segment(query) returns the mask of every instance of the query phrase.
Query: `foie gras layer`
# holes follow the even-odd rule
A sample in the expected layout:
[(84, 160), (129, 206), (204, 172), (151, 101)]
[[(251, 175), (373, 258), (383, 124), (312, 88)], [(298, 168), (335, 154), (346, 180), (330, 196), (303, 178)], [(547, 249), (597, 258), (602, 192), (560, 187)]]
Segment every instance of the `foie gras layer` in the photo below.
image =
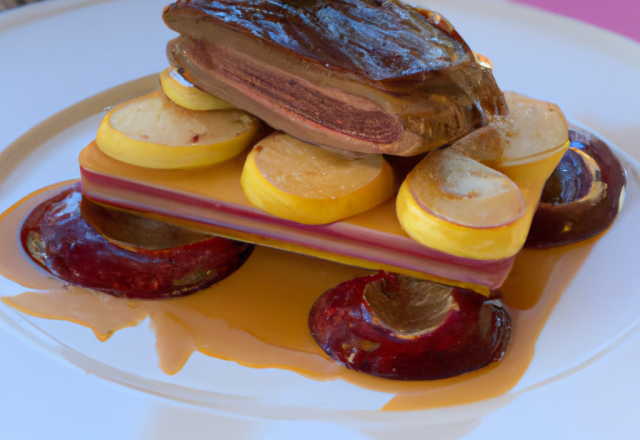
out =
[(240, 177), (246, 157), (246, 153), (217, 165), (191, 169), (173, 170), (161, 170), (138, 167), (120, 162), (107, 156), (93, 142), (79, 155), (83, 192), (89, 198), (99, 203), (161, 217), (165, 220), (230, 238), (375, 270), (387, 270), (413, 276), (441, 281), (488, 293), (487, 287), (499, 287), (511, 269), (514, 257), (497, 260), (479, 260), (455, 256), (430, 248), (411, 239), (402, 229), (398, 220), (393, 199), (365, 213), (337, 222), (325, 225), (305, 225), (275, 217), (253, 207), (245, 197), (240, 184)]

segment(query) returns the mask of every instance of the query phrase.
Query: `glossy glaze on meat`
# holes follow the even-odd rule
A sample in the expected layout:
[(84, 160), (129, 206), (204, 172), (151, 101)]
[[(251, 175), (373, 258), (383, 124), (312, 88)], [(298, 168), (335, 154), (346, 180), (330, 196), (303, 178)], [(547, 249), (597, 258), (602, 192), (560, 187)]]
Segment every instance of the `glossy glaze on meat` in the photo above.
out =
[(186, 78), (197, 86), (256, 115), (275, 127), (306, 141), (332, 148), (359, 152), (413, 155), (439, 147), (485, 124), (488, 115), (507, 112), (506, 105), (489, 69), (477, 61), (473, 53), (454, 29), (438, 14), (415, 9), (395, 1), (351, 0), (310, 0), (304, 1), (230, 0), (224, 1), (182, 0), (168, 7), (163, 15), (167, 25), (182, 35), (168, 44), (168, 55), (172, 64), (182, 69)]

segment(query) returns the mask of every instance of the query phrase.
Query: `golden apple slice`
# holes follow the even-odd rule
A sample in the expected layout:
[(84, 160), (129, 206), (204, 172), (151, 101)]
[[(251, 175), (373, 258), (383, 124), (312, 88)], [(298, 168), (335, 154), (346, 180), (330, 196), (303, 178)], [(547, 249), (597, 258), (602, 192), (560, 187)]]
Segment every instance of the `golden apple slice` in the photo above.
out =
[(472, 133), (453, 144), (452, 148), (490, 167), (500, 169), (533, 162), (538, 162), (557, 153), (558, 149), (567, 150), (568, 134), (568, 127), (566, 119), (560, 108), (556, 105), (548, 102), (538, 100), (513, 92), (503, 92), (510, 110), (510, 115), (494, 117), (490, 124)]
[(162, 89), (169, 99), (175, 103), (187, 109), (203, 111), (210, 110), (220, 110), (234, 108), (234, 106), (196, 87), (185, 79), (175, 68), (169, 67), (161, 72), (160, 77), (160, 82)]
[(113, 108), (101, 122), (97, 133), (96, 142), (100, 150), (112, 157), (123, 162), (149, 168), (171, 169), (186, 168), (215, 164), (236, 156), (252, 143), (260, 126), (260, 121), (246, 112), (234, 109), (215, 111), (195, 111), (186, 109), (170, 101), (161, 90), (132, 100)]
[(395, 191), (393, 172), (390, 166), (381, 155), (371, 155), (358, 159), (352, 159), (307, 143), (282, 133), (274, 133), (255, 146), (246, 160), (241, 179), (243, 190), (249, 201), (255, 206), (275, 216), (305, 224), (326, 224), (367, 211), (385, 201), (393, 195)]
[(512, 238), (522, 234), (514, 233), (514, 229), (523, 228), (525, 237), (528, 228), (515, 222), (526, 213), (526, 203), (517, 185), (506, 176), (452, 149), (433, 151), (410, 173), (398, 196), (397, 203), (398, 217), (405, 231), (414, 239), (426, 245), (460, 256), (482, 259), (501, 259), (513, 255), (523, 244), (518, 242)]
[(487, 260), (506, 258), (516, 254), (524, 243), (545, 183), (568, 148), (568, 129), (565, 117), (556, 105), (512, 93), (505, 93), (510, 110), (509, 116), (495, 118), (490, 125), (473, 133), (454, 144), (450, 149), (432, 152), (411, 172), (401, 187), (397, 201), (397, 211), (400, 222), (407, 233), (421, 243), (456, 256)]
[(451, 149), (436, 151), (423, 160), (413, 174), (410, 184), (414, 197), (421, 205), (446, 221), (460, 225), (478, 228), (490, 228), (511, 223), (524, 214), (525, 204), (518, 187), (505, 175)]

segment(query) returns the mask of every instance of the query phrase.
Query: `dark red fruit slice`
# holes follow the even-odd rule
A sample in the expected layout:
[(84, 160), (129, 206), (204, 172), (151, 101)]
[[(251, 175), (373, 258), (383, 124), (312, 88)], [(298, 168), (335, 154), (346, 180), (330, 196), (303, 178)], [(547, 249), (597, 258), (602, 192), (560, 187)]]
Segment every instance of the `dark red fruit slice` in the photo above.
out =
[(432, 380), (456, 376), (478, 369), (502, 358), (510, 341), (511, 327), (510, 317), (502, 305), (498, 290), (489, 298), (472, 291), (405, 276), (381, 272), (375, 275), (359, 278), (345, 282), (324, 293), (314, 304), (309, 317), (309, 324), (313, 336), (322, 349), (339, 364), (356, 371), (384, 378), (407, 380)]
[(606, 230), (614, 221), (622, 205), (622, 200), (626, 183), (625, 171), (619, 161), (605, 142), (585, 131), (572, 128), (569, 133), (571, 144), (569, 149), (546, 184), (525, 245), (529, 247), (550, 247), (574, 243), (594, 236)]
[(104, 292), (121, 297), (140, 299), (157, 299), (174, 297), (189, 294), (209, 286), (227, 277), (240, 267), (249, 256), (253, 246), (219, 237), (212, 237), (193, 243), (167, 249), (153, 250), (119, 246), (107, 240), (89, 225), (81, 215), (80, 204), (82, 199), (81, 186), (77, 184), (37, 206), (25, 219), (20, 234), (23, 247), (35, 262), (54, 275), (71, 284)]

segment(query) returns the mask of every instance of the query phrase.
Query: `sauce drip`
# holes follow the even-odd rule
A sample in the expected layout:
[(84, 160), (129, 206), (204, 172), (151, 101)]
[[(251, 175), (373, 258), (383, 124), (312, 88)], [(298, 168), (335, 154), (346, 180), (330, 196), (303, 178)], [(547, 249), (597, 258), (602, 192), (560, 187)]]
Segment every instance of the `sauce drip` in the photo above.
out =
[(15, 296), (1, 298), (5, 303), (31, 316), (69, 321), (91, 328), (99, 340), (105, 341), (116, 331), (139, 323), (149, 316), (156, 334), (156, 344), (160, 368), (168, 374), (177, 374), (193, 352), (199, 351), (209, 356), (233, 361), (251, 368), (274, 367), (293, 371), (311, 379), (326, 381), (340, 379), (365, 388), (396, 394), (381, 410), (397, 411), (425, 409), (468, 403), (501, 395), (512, 389), (524, 373), (533, 356), (535, 342), (554, 306), (590, 251), (594, 240), (569, 246), (544, 250), (523, 250), (517, 257), (511, 274), (502, 289), (513, 323), (512, 341), (503, 360), (482, 369), (455, 378), (433, 381), (396, 381), (371, 377), (343, 368), (329, 359), (315, 343), (308, 329), (307, 316), (315, 299), (328, 289), (344, 281), (372, 273), (366, 270), (258, 246), (247, 262), (234, 275), (203, 291), (177, 299), (152, 301), (126, 300), (68, 285), (53, 278), (29, 261), (17, 242), (18, 230), (23, 218), (39, 203), (64, 188), (58, 185), (33, 194), (15, 205), (0, 217), (0, 239), (7, 244), (0, 256), (0, 274), (31, 290)]

